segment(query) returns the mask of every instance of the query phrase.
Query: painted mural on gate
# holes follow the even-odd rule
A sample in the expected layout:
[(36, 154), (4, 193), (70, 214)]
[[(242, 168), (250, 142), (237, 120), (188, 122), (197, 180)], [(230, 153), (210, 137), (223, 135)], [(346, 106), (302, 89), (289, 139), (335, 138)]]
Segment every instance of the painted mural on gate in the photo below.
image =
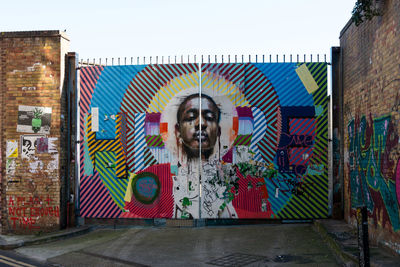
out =
[(400, 160), (392, 156), (395, 154), (399, 139), (395, 126), (390, 115), (374, 118), (370, 115), (368, 119), (364, 116), (353, 119), (348, 123), (349, 146), (349, 158), (348, 165), (350, 181), (351, 203), (352, 210), (359, 206), (366, 206), (370, 217), (372, 217), (375, 225), (381, 224), (384, 228), (386, 224), (395, 231), (400, 231)]
[(190, 64), (82, 67), (80, 73), (80, 208), (82, 217), (111, 218), (268, 218), (297, 219), (326, 217), (328, 213), (327, 143), (327, 86), (326, 63), (278, 63), (260, 64), (254, 63), (236, 64)]

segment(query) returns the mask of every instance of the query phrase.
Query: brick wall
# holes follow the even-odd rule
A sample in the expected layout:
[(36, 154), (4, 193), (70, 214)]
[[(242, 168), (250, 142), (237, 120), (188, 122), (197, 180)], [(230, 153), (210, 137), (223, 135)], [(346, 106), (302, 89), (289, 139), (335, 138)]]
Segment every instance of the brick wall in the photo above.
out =
[[(64, 34), (58, 31), (42, 31), (38, 32), (0, 32), (0, 91), (2, 98), (0, 123), (2, 164), (1, 218), (2, 226), (2, 232), (22, 233), (27, 232), (43, 232), (55, 230), (60, 228), (60, 217), (63, 213), (61, 195), (65, 178), (66, 157), (62, 142), (65, 138), (65, 118), (66, 114), (64, 85), (65, 57), (64, 53), (69, 41)], [(36, 118), (32, 118), (35, 108), (38, 112)]]
[(382, 16), (373, 18), (357, 27), (349, 22), (341, 33), (340, 39), (342, 67), (343, 105), (338, 107), (343, 114), (343, 131), (344, 151), (342, 155), (344, 162), (344, 218), (355, 225), (355, 208), (359, 205), (364, 205), (368, 207), (370, 239), (374, 242), (380, 242), (385, 244), (400, 253), (400, 145), (399, 141), (400, 123), (400, 2), (395, 0), (381, 1)]

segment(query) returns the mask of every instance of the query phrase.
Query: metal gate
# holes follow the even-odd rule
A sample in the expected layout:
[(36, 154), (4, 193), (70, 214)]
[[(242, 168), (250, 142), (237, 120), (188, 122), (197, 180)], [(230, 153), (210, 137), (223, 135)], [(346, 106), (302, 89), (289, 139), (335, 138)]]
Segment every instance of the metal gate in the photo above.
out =
[(80, 68), (80, 94), (79, 98), (80, 136), (79, 162), (80, 168), (80, 216), (88, 218), (250, 218), (299, 219), (322, 218), (328, 216), (328, 153), (327, 144), (328, 132), (327, 63), (227, 63), (189, 64), (126, 65), (120, 66), (89, 66)]

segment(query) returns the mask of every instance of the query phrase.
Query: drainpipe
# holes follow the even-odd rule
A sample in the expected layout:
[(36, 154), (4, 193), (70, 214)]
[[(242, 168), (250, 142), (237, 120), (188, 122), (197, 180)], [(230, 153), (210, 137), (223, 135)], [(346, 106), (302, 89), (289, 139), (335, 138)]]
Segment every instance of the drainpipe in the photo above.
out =
[(344, 139), (345, 141), (344, 134), (344, 124), (345, 126), (344, 117), (344, 79), (343, 75), (344, 71), (343, 54), (343, 49), (341, 45), (340, 48), (340, 88), (340, 106), (341, 104), (340, 110), (341, 120), (342, 124), (340, 128), (340, 166), (341, 174), (340, 176), (342, 188), (341, 193), (341, 213), (343, 219), (344, 217), (344, 189), (345, 191), (344, 184)]
[(75, 145), (74, 143), (75, 151), (75, 202), (74, 200), (75, 206), (75, 225), (78, 226), (84, 224), (79, 221), (80, 215), (80, 194), (79, 190), (80, 186), (80, 132), (80, 125), (78, 119), (78, 115), (80, 111), (79, 108), (80, 93), (79, 82), (80, 77), (79, 74), (79, 66), (78, 61), (79, 57), (77, 53), (75, 53), (74, 61), (75, 79), (74, 85), (75, 93), (74, 95), (75, 97), (74, 122), (75, 124)]
[(66, 180), (65, 184), (66, 188), (67, 210), (67, 214), (66, 218), (67, 218), (66, 226), (68, 227), (69, 223), (69, 219), (70, 187), (70, 178), (71, 156), (71, 104), (71, 89), (73, 85), (73, 80), (71, 66), (71, 59), (73, 59), (74, 58), (70, 56), (72, 55), (68, 55), (68, 76), (67, 97), (67, 157)]

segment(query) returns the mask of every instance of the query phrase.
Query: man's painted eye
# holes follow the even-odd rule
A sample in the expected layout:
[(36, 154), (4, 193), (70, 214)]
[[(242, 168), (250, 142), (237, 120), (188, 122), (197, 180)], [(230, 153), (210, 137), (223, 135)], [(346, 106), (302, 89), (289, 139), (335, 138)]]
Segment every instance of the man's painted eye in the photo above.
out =
[(204, 116), (205, 120), (210, 121), (215, 121), (216, 119), (216, 117), (214, 113), (210, 111), (206, 112), (205, 112)]
[(197, 115), (195, 112), (187, 112), (185, 115), (184, 120), (187, 121), (191, 121), (196, 119)]

